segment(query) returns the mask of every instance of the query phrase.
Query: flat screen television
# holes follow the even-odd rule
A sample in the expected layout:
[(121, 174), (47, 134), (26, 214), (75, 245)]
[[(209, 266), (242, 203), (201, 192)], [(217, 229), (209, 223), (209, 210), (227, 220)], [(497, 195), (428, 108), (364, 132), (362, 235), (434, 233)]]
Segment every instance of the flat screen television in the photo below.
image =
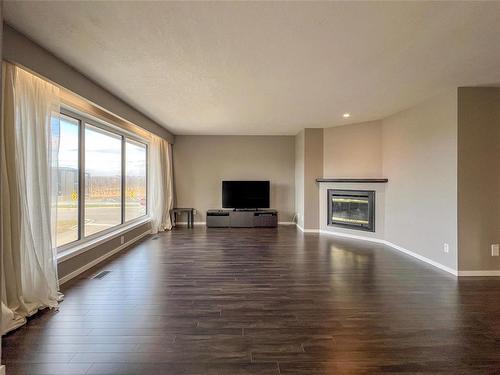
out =
[(270, 207), (270, 181), (222, 181), (222, 204), (223, 208), (247, 209), (268, 208)]

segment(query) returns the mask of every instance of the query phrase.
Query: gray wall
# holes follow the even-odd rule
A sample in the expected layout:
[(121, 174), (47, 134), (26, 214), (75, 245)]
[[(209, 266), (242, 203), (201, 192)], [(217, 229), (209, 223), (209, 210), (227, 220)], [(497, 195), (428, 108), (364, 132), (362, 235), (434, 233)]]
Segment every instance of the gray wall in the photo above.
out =
[(491, 244), (500, 242), (500, 88), (459, 88), (458, 93), (458, 233), (459, 252), (458, 256), (459, 270), (500, 270), (500, 257), (491, 257)]
[(100, 107), (137, 125), (157, 135), (166, 139), (172, 144), (174, 141), (174, 135), (167, 130), (97, 84), (49, 52), (33, 42), (26, 37), (9, 26), (5, 24), (4, 29), (3, 52), (3, 58), (8, 61), (18, 64), (74, 93), (79, 95)]
[(176, 207), (193, 207), (198, 211), (194, 221), (202, 222), (206, 220), (206, 210), (221, 208), (221, 180), (271, 180), (271, 207), (279, 210), (279, 221), (291, 222), (294, 214), (294, 189), (295, 167), (294, 136), (177, 136), (173, 149), (174, 171), (175, 175)]
[(323, 128), (307, 128), (295, 135), (295, 198), (296, 220), (297, 224), (303, 229), (319, 229), (319, 188), (315, 178), (322, 177), (323, 171)]
[[(121, 246), (120, 235), (94, 248), (60, 263), (58, 265), (58, 275), (60, 279), (81, 268), (93, 261), (105, 255), (109, 252)], [(126, 243), (131, 240), (150, 230), (151, 226), (147, 223), (129, 231), (124, 234), (124, 242)]]
[[(382, 153), (383, 175), (390, 179), (386, 187), (385, 236), (386, 240), (456, 270), (457, 265), (457, 90), (451, 90), (420, 104), (383, 120), (382, 137)], [(450, 247), (449, 253), (443, 252), (443, 245), (446, 241)]]
[(316, 128), (312, 129), (305, 129), (304, 138), (304, 224), (303, 229), (319, 229), (319, 186), (316, 180), (318, 177), (322, 177), (323, 169), (323, 128)]
[(381, 121), (373, 121), (364, 123), (326, 128), (324, 130), (324, 160), (323, 177), (379, 178), (382, 177), (382, 125)]

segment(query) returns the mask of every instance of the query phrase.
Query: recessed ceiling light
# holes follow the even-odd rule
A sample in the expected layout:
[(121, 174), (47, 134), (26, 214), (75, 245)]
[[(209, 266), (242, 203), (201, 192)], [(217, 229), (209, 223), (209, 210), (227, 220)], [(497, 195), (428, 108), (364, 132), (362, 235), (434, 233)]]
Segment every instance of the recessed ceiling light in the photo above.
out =
[(349, 118), (350, 117), (350, 113), (345, 113), (341, 116), (343, 116), (343, 118)]

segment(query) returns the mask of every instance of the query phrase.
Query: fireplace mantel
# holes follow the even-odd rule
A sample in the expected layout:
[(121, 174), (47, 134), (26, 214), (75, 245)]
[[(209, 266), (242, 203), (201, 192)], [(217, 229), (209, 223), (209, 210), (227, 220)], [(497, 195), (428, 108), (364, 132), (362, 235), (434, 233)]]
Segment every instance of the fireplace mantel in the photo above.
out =
[(389, 179), (385, 178), (318, 178), (317, 177), (316, 182), (321, 183), (387, 183)]

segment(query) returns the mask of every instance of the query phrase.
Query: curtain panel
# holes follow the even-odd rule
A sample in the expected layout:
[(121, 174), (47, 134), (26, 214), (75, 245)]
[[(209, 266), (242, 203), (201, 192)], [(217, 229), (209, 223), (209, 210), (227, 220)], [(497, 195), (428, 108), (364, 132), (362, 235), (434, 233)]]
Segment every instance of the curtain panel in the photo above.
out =
[(0, 158), (2, 172), (0, 198), (2, 217), (1, 229), (2, 263), (2, 289), (1, 293), (2, 317), (2, 334), (14, 329), (26, 323), (26, 318), (42, 308), (56, 308), (62, 296), (59, 292), (55, 238), (55, 212), (52, 208), (56, 202), (56, 178), (57, 162), (59, 114), (59, 88), (15, 66), (6, 63), (2, 65), (3, 83), (3, 111), (0, 144), (1, 149)]
[(173, 181), (172, 146), (165, 139), (152, 135), (150, 146), (150, 159), (149, 163), (150, 187), (150, 197), (149, 202), (151, 221), (152, 233), (154, 234), (163, 231), (172, 229), (171, 212), (173, 205), (173, 198), (174, 194)]

